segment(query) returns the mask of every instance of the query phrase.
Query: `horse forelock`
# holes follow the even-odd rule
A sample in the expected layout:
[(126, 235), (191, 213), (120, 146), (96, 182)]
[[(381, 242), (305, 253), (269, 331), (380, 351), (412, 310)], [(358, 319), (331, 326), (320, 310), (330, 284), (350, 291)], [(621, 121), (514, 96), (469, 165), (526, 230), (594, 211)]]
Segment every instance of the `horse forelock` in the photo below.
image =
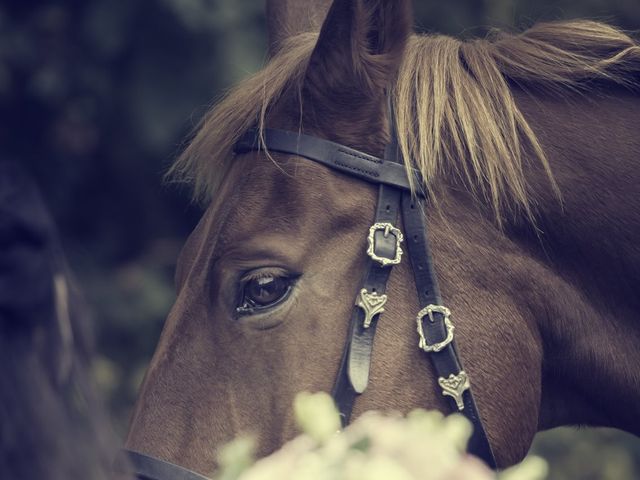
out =
[[(537, 161), (546, 172), (550, 188), (560, 198), (545, 152), (514, 99), (511, 88), (529, 89), (559, 95), (590, 92), (604, 81), (632, 88), (640, 86), (640, 44), (622, 31), (602, 22), (577, 21), (541, 23), (520, 34), (492, 33), (488, 39), (477, 39), (466, 42), (442, 35), (415, 35), (409, 40), (393, 91), (392, 97), (398, 130), (398, 141), (407, 166), (417, 168), (422, 174), (424, 185), (413, 185), (413, 189), (425, 189), (437, 206), (435, 183), (442, 178), (460, 182), (481, 201), (489, 205), (499, 226), (508, 215), (524, 214), (532, 222), (535, 218), (534, 203), (524, 175), (524, 162)], [(200, 122), (190, 143), (166, 175), (169, 180), (191, 184), (196, 200), (208, 201), (217, 190), (233, 158), (233, 145), (244, 131), (253, 126), (263, 127), (267, 116), (286, 95), (301, 97), (307, 66), (317, 38), (315, 33), (304, 33), (289, 39), (263, 69), (228, 92)]]

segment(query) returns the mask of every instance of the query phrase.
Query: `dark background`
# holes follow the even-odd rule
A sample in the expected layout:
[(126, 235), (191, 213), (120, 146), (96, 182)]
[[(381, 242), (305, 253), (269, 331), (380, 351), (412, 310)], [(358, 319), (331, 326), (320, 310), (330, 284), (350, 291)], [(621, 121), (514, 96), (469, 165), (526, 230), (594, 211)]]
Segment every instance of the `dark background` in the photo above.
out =
[[(127, 0), (3, 1), (0, 5), (0, 151), (3, 158), (22, 162), (35, 176), (58, 223), (69, 260), (93, 310), (99, 356), (93, 367), (98, 384), (108, 401), (117, 430), (123, 434), (136, 392), (173, 298), (172, 275), (178, 251), (200, 214), (185, 192), (163, 185), (162, 175), (196, 121), (225, 88), (261, 67), (266, 57), (263, 0)], [(640, 28), (640, 0), (517, 0), (454, 0), (446, 1), (415, 1), (419, 29), (467, 37), (485, 34), (489, 27), (523, 28), (538, 20), (586, 17), (607, 21), (629, 30)], [(554, 479), (628, 479), (640, 477), (640, 440), (610, 431), (561, 429), (541, 436), (534, 449), (552, 461)]]

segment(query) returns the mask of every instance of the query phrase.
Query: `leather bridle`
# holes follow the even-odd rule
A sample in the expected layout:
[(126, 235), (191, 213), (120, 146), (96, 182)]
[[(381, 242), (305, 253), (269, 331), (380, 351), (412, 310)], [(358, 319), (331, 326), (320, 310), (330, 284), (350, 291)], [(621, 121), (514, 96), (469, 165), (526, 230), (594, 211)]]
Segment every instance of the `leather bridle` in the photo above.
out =
[[(442, 302), (431, 258), (424, 215), (426, 198), (423, 194), (412, 195), (408, 174), (398, 150), (394, 121), (392, 121), (392, 139), (382, 159), (327, 140), (294, 132), (273, 129), (249, 130), (236, 143), (234, 151), (239, 154), (263, 150), (295, 155), (311, 160), (360, 179), (379, 185), (375, 218), (367, 234), (367, 254), (369, 258), (361, 288), (358, 292), (338, 373), (332, 393), (344, 426), (349, 423), (355, 400), (367, 387), (375, 332), (387, 301), (386, 288), (392, 267), (401, 262), (403, 254), (402, 245), (405, 239), (421, 309), (415, 317), (420, 347), (432, 362), (442, 394), (449, 399), (454, 410), (464, 415), (473, 424), (473, 432), (468, 445), (468, 452), (480, 457), (492, 468), (496, 468), (495, 459), (472, 393), (468, 374), (464, 371), (456, 348), (451, 313)], [(141, 480), (203, 480), (208, 478), (178, 466), (137, 452), (124, 451), (129, 455), (136, 474)], [(417, 171), (412, 171), (414, 183), (419, 189), (423, 184)], [(404, 232), (397, 227), (400, 214)]]

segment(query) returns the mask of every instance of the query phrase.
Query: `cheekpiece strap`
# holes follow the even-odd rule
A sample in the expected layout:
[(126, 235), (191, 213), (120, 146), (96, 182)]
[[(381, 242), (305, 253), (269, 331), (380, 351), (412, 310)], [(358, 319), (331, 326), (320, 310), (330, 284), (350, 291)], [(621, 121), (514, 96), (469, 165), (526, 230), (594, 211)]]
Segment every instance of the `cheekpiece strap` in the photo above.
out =
[[(386, 289), (392, 266), (400, 263), (403, 255), (402, 244), (404, 238), (402, 232), (396, 226), (400, 205), (402, 190), (385, 184), (380, 184), (379, 189), (375, 217), (367, 235), (367, 253), (369, 257), (361, 288), (357, 295), (353, 312), (351, 317), (343, 355), (332, 394), (338, 408), (344, 427), (349, 423), (356, 397), (364, 392), (368, 383), (373, 346), (377, 325), (383, 312), (387, 300)], [(397, 163), (396, 148), (386, 148), (385, 161)]]
[(453, 408), (470, 420), (473, 426), (473, 431), (468, 446), (468, 452), (480, 457), (492, 468), (496, 469), (496, 462), (472, 393), (469, 377), (463, 368), (455, 345), (454, 334), (455, 328), (450, 318), (451, 312), (443, 305), (434, 269), (428, 241), (423, 199), (412, 197), (410, 193), (402, 193), (402, 209), (403, 225), (407, 238), (408, 257), (411, 263), (420, 306), (424, 307), (417, 315), (418, 346), (427, 354), (434, 368), (442, 394), (448, 398)]

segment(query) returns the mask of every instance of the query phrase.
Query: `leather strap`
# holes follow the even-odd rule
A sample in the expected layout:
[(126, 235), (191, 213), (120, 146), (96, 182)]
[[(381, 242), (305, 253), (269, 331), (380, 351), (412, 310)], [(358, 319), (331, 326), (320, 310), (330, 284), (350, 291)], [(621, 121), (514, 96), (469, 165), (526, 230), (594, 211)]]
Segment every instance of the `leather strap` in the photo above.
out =
[[(382, 311), (367, 318), (366, 309), (356, 305), (364, 300), (360, 297), (374, 295), (374, 298), (384, 298), (381, 308), (386, 300), (386, 287), (391, 271), (391, 265), (385, 266), (369, 257), (365, 274), (350, 321), (345, 347), (332, 393), (344, 427), (349, 423), (356, 397), (364, 392), (368, 383), (373, 345), (378, 321), (382, 315)], [(373, 225), (396, 224), (400, 206), (401, 190), (381, 183), (379, 190), (376, 211)], [(392, 259), (399, 255), (397, 249), (401, 247), (401, 238), (380, 229), (373, 232), (374, 253), (380, 257)], [(395, 148), (387, 148), (385, 152), (385, 160), (392, 162), (397, 161)]]
[[(333, 142), (299, 133), (274, 129), (264, 129), (262, 140), (257, 129), (251, 129), (239, 138), (233, 151), (238, 154), (256, 150), (263, 146), (268, 150), (298, 155), (369, 182), (393, 186), (406, 190), (410, 189), (407, 173), (404, 166), (400, 163), (379, 158)], [(416, 178), (421, 177), (415, 171)], [(417, 179), (416, 184), (420, 184)]]
[[(351, 341), (348, 358), (348, 372), (351, 383), (355, 391), (360, 394), (364, 392), (368, 381), (372, 348), (377, 325), (382, 313), (375, 314), (368, 325), (366, 322), (365, 311), (362, 307), (356, 307), (352, 324)], [(396, 221), (400, 207), (401, 192), (397, 189), (381, 185), (379, 189), (378, 202), (374, 224), (388, 223), (394, 225)], [(391, 265), (385, 266), (369, 258), (369, 263), (362, 287), (366, 292), (374, 294), (379, 297), (385, 294), (387, 283), (392, 269)], [(394, 258), (397, 248), (401, 248), (397, 237), (392, 234), (386, 234), (381, 230), (374, 231), (375, 251), (377, 255), (386, 258)]]
[[(419, 302), (422, 307), (430, 305), (443, 306), (442, 301), (429, 247), (424, 211), (424, 200), (420, 198), (413, 198), (409, 192), (403, 194), (402, 205), (403, 226), (407, 239), (407, 248), (413, 271)], [(473, 425), (473, 431), (468, 447), (469, 452), (481, 458), (492, 468), (496, 468), (495, 459), (474, 400), (470, 386), (461, 394), (464, 407), (461, 411), (455, 400), (449, 395), (453, 410), (457, 410), (470, 420)], [(451, 375), (459, 375), (463, 370), (455, 345), (455, 340), (451, 340), (441, 351), (427, 353), (439, 379), (447, 379)], [(424, 334), (428, 344), (434, 345), (447, 339), (447, 328), (445, 324), (445, 314), (435, 311), (429, 315), (425, 315), (421, 322)]]
[(130, 450), (124, 449), (121, 451), (127, 458), (128, 462), (132, 467), (128, 472), (126, 468), (121, 468), (127, 473), (135, 473), (137, 480), (211, 480), (210, 478), (192, 471), (169, 462), (164, 461), (154, 457)]

